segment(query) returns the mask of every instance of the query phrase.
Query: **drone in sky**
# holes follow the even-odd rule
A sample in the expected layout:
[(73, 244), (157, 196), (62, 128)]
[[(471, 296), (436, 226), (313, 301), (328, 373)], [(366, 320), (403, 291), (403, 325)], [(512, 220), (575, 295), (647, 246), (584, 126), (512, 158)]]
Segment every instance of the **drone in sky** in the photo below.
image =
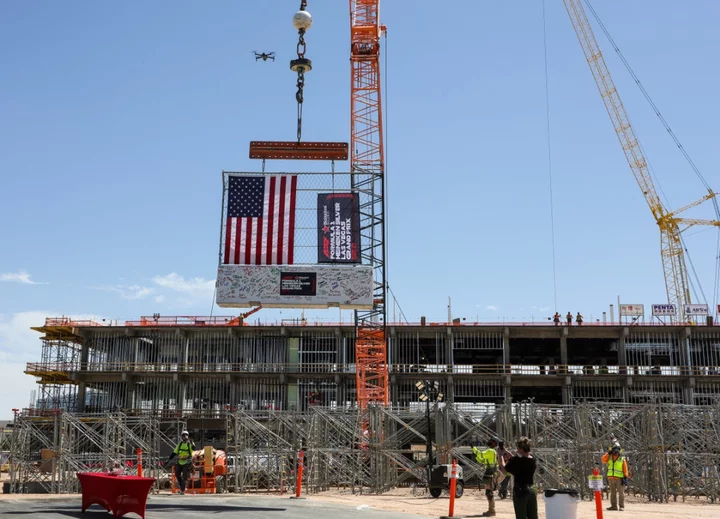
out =
[(275, 53), (273, 52), (264, 52), (260, 53), (256, 51), (252, 51), (254, 52), (256, 61), (260, 60), (261, 59), (266, 62), (269, 58), (270, 59), (274, 62), (275, 58)]

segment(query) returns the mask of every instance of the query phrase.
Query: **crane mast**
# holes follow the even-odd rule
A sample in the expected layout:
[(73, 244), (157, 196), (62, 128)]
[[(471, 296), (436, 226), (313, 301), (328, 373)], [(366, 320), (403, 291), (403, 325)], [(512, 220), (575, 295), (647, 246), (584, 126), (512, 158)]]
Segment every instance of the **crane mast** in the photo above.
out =
[(661, 252), (668, 302), (676, 305), (679, 318), (685, 320), (685, 305), (691, 303), (690, 288), (688, 274), (679, 225), (683, 223), (689, 226), (698, 224), (717, 225), (717, 222), (698, 220), (685, 220), (674, 216), (680, 212), (716, 196), (711, 192), (699, 201), (691, 204), (673, 213), (667, 211), (656, 191), (645, 156), (640, 145), (589, 22), (583, 4), (583, 0), (563, 0), (575, 31), (629, 165), (659, 227), (661, 235)]
[(371, 403), (387, 404), (389, 399), (386, 336), (386, 303), (387, 287), (386, 274), (384, 174), (385, 168), (381, 97), (380, 64), (380, 39), (385, 30), (379, 20), (379, 0), (349, 0), (351, 23), (351, 182), (353, 189), (359, 193), (360, 207), (361, 254), (363, 261), (372, 265), (374, 274), (373, 309), (355, 312), (356, 329), (356, 385), (358, 406), (363, 410)]

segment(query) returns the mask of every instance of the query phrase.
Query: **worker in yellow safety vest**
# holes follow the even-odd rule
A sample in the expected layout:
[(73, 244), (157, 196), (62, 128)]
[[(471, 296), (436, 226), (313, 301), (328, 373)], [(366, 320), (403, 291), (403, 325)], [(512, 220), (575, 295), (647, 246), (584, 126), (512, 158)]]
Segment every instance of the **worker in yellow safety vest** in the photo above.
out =
[[(602, 462), (607, 465), (607, 476), (610, 492), (611, 505), (607, 510), (624, 511), (624, 491), (623, 484), (629, 476), (627, 464), (625, 457), (620, 453), (621, 449), (619, 444), (615, 443), (612, 447), (610, 451), (603, 455)], [(618, 501), (618, 493), (619, 495), (619, 504)]]
[(483, 517), (491, 517), (496, 515), (495, 508), (494, 492), (495, 484), (495, 479), (498, 467), (498, 456), (497, 449), (499, 442), (499, 438), (493, 436), (488, 442), (488, 448), (481, 450), (476, 446), (472, 446), (472, 451), (475, 456), (478, 463), (484, 466), (485, 471), (482, 480), (482, 484), (485, 488), (485, 494), (488, 500), (488, 508), (487, 512), (483, 513)]
[(186, 487), (186, 482), (192, 467), (193, 452), (195, 449), (195, 445), (193, 441), (189, 439), (189, 435), (188, 431), (182, 431), (181, 436), (181, 440), (177, 445), (168, 459), (168, 463), (172, 463), (176, 457), (175, 472), (176, 480), (180, 489), (180, 494), (184, 496)]

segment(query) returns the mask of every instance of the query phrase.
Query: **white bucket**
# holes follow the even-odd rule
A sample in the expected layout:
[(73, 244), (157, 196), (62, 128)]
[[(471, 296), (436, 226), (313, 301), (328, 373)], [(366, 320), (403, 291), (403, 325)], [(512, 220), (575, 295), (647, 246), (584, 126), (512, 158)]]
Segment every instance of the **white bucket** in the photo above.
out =
[(571, 489), (548, 489), (544, 491), (545, 511), (546, 519), (576, 519), (577, 515), (577, 509), (579, 501), (579, 494), (577, 490)]

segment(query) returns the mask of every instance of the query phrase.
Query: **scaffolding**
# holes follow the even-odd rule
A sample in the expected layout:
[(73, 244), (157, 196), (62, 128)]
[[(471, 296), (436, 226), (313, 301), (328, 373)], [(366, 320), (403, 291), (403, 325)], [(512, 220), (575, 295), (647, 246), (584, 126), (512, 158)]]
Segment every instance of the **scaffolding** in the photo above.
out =
[[(463, 467), (466, 486), (478, 485), (483, 472), (472, 456), (469, 445), (497, 434), (509, 443), (521, 436), (528, 436), (534, 441), (534, 455), (538, 461), (537, 484), (541, 487), (574, 487), (587, 499), (586, 479), (610, 445), (611, 434), (619, 440), (633, 476), (628, 491), (658, 502), (690, 497), (706, 497), (711, 503), (720, 498), (720, 404), (697, 406), (664, 403), (628, 404), (616, 402), (586, 402), (571, 406), (542, 405), (530, 402), (472, 407), (438, 403), (431, 407), (429, 429), (424, 407), (394, 408), (371, 406), (366, 409), (311, 406), (307, 411), (261, 410), (222, 411), (223, 438), (215, 438), (215, 447), (227, 450), (229, 473), (219, 487), (231, 492), (294, 491), (299, 450), (304, 449), (306, 461), (303, 486), (309, 494), (339, 487), (355, 492), (381, 493), (400, 486), (426, 486), (427, 460), (424, 449), (429, 432), (433, 439), (435, 464), (445, 464), (456, 458)], [(12, 434), (10, 492), (72, 493), (78, 491), (77, 472), (106, 470), (121, 467), (131, 474), (136, 472), (135, 449), (143, 448), (144, 474), (159, 478), (154, 490), (166, 489), (169, 478), (161, 463), (176, 443), (179, 432), (193, 420), (122, 413), (82, 414), (62, 411), (44, 415), (26, 411), (17, 415)]]
[(179, 421), (162, 421), (155, 417), (146, 415), (134, 416), (120, 412), (96, 414), (81, 414), (59, 410), (49, 413), (40, 413), (36, 410), (28, 410), (15, 416), (11, 445), (10, 485), (9, 490), (13, 493), (79, 493), (78, 472), (106, 472), (120, 468), (128, 474), (137, 474), (137, 449), (142, 449), (143, 475), (157, 478), (156, 489), (164, 488), (170, 476), (163, 468), (161, 461), (174, 447), (185, 424)]

